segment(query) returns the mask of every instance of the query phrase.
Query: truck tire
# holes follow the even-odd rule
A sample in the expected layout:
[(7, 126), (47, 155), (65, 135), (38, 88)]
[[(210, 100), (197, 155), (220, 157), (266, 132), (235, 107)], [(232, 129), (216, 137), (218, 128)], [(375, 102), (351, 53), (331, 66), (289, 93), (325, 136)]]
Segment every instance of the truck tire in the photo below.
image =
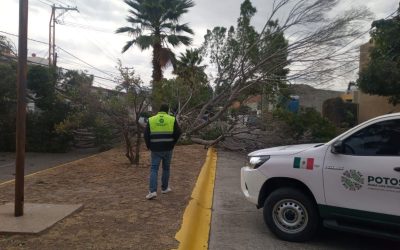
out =
[(283, 240), (295, 242), (302, 242), (310, 240), (317, 232), (320, 222), (319, 214), (318, 213), (315, 202), (308, 196), (304, 193), (293, 188), (285, 187), (286, 188), (281, 188), (274, 191), (269, 195), (265, 201), (263, 213), (265, 223), (274, 234), (279, 238)]

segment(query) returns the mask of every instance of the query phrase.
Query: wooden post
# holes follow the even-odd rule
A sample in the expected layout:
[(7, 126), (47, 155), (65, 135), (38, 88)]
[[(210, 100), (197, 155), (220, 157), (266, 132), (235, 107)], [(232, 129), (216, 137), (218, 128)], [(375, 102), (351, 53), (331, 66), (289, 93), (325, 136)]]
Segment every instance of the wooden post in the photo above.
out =
[(25, 156), (26, 125), (26, 92), (27, 70), (27, 44), (28, 22), (28, 0), (19, 0), (19, 31), (18, 54), (17, 84), (17, 104), (16, 137), (16, 165), (15, 188), (15, 216), (18, 217), (23, 215), (24, 201), (24, 178)]

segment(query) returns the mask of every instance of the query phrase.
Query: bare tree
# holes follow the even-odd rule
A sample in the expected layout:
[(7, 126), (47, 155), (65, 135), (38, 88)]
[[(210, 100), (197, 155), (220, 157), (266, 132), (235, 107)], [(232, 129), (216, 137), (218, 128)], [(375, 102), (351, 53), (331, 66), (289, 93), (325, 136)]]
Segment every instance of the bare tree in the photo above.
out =
[(5, 54), (3, 55), (8, 55), (17, 56), (17, 50), (15, 44), (9, 39), (5, 36), (0, 35), (0, 55)]
[(140, 156), (141, 138), (143, 132), (144, 126), (140, 121), (141, 116), (143, 112), (146, 112), (149, 104), (150, 96), (150, 91), (144, 86), (142, 81), (139, 76), (136, 75), (134, 69), (130, 68), (124, 68), (119, 60), (118, 65), (118, 69), (120, 73), (120, 77), (117, 79), (120, 83), (116, 88), (120, 94), (107, 98), (105, 102), (103, 102), (103, 111), (109, 118), (111, 123), (115, 124), (122, 134), (124, 140), (126, 151), (125, 155), (129, 160), (131, 164), (139, 165)]

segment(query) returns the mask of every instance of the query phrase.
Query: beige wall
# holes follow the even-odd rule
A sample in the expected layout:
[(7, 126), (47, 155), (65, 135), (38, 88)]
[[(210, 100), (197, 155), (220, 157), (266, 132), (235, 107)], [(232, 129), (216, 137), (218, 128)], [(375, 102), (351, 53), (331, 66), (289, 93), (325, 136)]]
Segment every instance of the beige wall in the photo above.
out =
[(372, 118), (382, 115), (395, 112), (400, 112), (400, 105), (394, 106), (388, 103), (388, 98), (380, 96), (366, 94), (359, 91), (354, 91), (354, 98), (353, 102), (358, 103), (358, 123), (361, 123)]
[[(372, 95), (367, 94), (360, 91), (354, 91), (354, 97), (353, 102), (358, 104), (358, 123), (360, 123), (375, 117), (386, 114), (396, 112), (400, 112), (400, 105), (392, 106), (394, 105), (389, 104), (387, 97)], [(368, 42), (360, 47), (360, 59), (359, 66), (361, 70), (367, 67), (370, 59), (370, 52), (373, 47), (373, 43)]]
[(364, 69), (367, 67), (370, 60), (370, 56), (371, 50), (372, 50), (374, 46), (373, 43), (369, 42), (360, 46), (360, 54), (359, 67), (360, 69)]

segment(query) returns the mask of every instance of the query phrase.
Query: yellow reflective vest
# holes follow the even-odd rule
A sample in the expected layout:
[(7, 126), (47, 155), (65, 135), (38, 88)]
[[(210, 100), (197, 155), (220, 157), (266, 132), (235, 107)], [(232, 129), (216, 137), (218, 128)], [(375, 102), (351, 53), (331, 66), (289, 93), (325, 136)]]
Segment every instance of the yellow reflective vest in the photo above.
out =
[(169, 115), (165, 112), (160, 112), (156, 115), (149, 118), (148, 126), (146, 130), (145, 135), (146, 144), (149, 149), (153, 151), (168, 151), (172, 150), (174, 146), (180, 135), (180, 131), (179, 127), (176, 123), (175, 117)]

